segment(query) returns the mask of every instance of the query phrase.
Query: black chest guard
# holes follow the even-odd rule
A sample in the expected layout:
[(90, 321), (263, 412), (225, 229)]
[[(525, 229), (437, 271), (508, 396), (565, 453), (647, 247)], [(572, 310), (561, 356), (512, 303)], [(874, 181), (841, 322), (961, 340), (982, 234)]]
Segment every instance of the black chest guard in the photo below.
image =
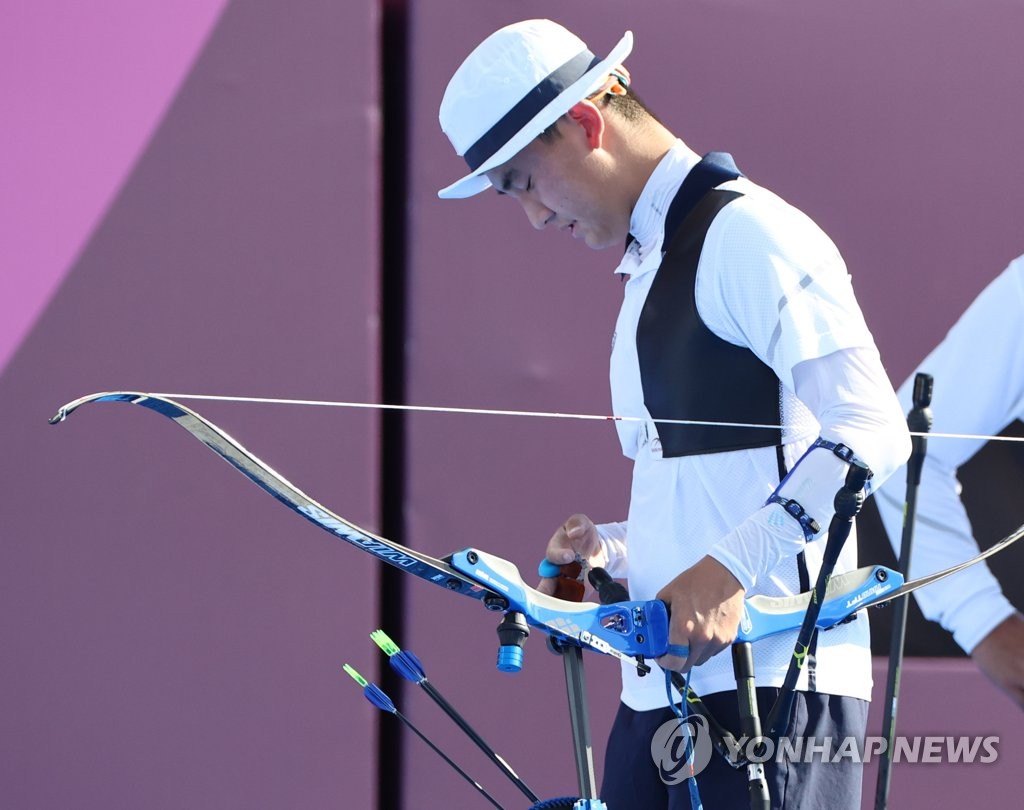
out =
[[(718, 184), (741, 176), (730, 156), (724, 153), (710, 153), (689, 173), (671, 205), (666, 220), (666, 250), (638, 320), (636, 342), (645, 404), (652, 418), (771, 425), (781, 425), (780, 383), (775, 373), (747, 348), (738, 347), (718, 337), (703, 323), (697, 311), (695, 286), (697, 269), (706, 234), (717, 213), (742, 194), (715, 189)], [(781, 430), (658, 423), (657, 430), (665, 458), (781, 445)]]

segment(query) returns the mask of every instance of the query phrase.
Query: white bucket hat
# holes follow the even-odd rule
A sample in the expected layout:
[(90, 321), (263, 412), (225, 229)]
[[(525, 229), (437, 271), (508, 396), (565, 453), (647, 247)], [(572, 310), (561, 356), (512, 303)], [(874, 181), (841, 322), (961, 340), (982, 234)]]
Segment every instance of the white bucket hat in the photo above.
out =
[(509, 160), (576, 104), (598, 90), (612, 71), (632, 50), (632, 33), (627, 31), (609, 55), (603, 60), (593, 54), (582, 40), (560, 25), (549, 20), (540, 19), (519, 22), (500, 29), (477, 46), (456, 71), (446, 89), (439, 111), (440, 125), (458, 154), (467, 160), (471, 173), (438, 192), (440, 198), (465, 198), (486, 190), (491, 184), (483, 174)]

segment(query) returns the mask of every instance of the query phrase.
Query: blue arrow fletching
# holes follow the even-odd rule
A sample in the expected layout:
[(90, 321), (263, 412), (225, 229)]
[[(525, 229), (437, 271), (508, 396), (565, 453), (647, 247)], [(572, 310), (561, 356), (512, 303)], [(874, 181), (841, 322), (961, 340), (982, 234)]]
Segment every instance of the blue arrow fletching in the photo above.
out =
[(404, 650), (389, 657), (389, 663), (394, 671), (410, 682), (419, 683), (426, 679), (424, 668), (417, 656), (414, 653)]
[(375, 684), (369, 683), (364, 687), (364, 694), (368, 701), (381, 710), (391, 713), (397, 713), (396, 707), (392, 700), (378, 687)]

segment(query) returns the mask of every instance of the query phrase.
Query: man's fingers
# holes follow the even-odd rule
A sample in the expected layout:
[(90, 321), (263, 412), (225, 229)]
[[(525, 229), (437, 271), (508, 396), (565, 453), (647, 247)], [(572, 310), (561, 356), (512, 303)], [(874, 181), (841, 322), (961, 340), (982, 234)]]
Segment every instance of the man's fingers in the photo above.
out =
[(563, 527), (567, 536), (571, 542), (579, 541), (585, 537), (588, 527), (581, 522), (570, 519)]
[(690, 649), (688, 645), (669, 644), (666, 650), (666, 654), (656, 659), (658, 664), (662, 669), (669, 670), (676, 672), (685, 673), (693, 666), (690, 655)]
[(574, 561), (577, 554), (573, 539), (570, 535), (565, 525), (564, 525), (555, 532), (549, 542), (545, 554), (546, 558), (552, 562), (559, 565), (566, 564)]
[[(600, 544), (595, 525), (585, 514), (575, 514), (568, 519), (554, 535), (548, 545), (548, 558), (554, 562), (561, 563), (571, 562), (577, 555), (583, 558), (589, 558), (600, 550)], [(571, 556), (565, 558), (561, 556), (567, 549)]]
[[(589, 518), (580, 513), (570, 517), (551, 537), (545, 551), (545, 558), (538, 572), (542, 579), (536, 589), (545, 594), (570, 601), (581, 601), (586, 587), (580, 576), (580, 564), (602, 565), (594, 556), (600, 549), (596, 528)], [(559, 567), (563, 568), (557, 575), (554, 570)]]
[(692, 666), (701, 666), (728, 646), (727, 644), (710, 645), (705, 645), (699, 657), (692, 658)]

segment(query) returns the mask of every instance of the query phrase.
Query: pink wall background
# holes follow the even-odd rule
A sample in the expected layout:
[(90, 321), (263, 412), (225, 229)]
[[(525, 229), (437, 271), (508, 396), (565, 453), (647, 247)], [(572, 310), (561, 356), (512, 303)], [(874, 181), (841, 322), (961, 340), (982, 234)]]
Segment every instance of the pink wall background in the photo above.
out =
[[(45, 423), (59, 404), (89, 392), (122, 388), (367, 400), (377, 399), (377, 84), (347, 78), (350, 65), (376, 63), (376, 10), (317, 1), (295, 4), (259, 2), (177, 4), (105, 2), (91, 4), (87, 21), (68, 4), (24, 5), (1, 26), (16, 72), (5, 71), (4, 109), (26, 114), (4, 117), (5, 215), (1, 308), (6, 365), (0, 378), (0, 556), (0, 805), (7, 808), (368, 807), (375, 803), (376, 718), (340, 668), (347, 659), (372, 676), (378, 661), (365, 634), (376, 626), (377, 566), (278, 506), (167, 420), (123, 405), (95, 405), (57, 429)], [(371, 414), (210, 403), (196, 407), (307, 489), (367, 526), (376, 525), (377, 418)]]
[[(0, 804), (14, 808), (375, 806), (377, 717), (339, 671), (344, 660), (375, 676), (380, 663), (364, 634), (378, 625), (378, 566), (283, 510), (167, 422), (125, 405), (92, 406), (58, 429), (44, 424), (59, 404), (88, 392), (117, 388), (378, 401), (380, 238), (400, 238), (399, 222), (380, 222), (378, 3), (264, 1), (163, 4), (102, 0), (84, 17), (48, 6), (20, 6), (0, 30), (0, 98), (7, 115), (0, 133), (0, 290), (0, 626), (5, 654), (0, 660)], [(1022, 250), (1021, 75), (1021, 4), (996, 0), (857, 4), (651, 1), (633, 9), (606, 0), (508, 3), (410, 2), (407, 401), (420, 404), (595, 412), (608, 409), (605, 363), (619, 292), (613, 257), (531, 229), (510, 200), (438, 201), (434, 192), (463, 171), (436, 125), (436, 107), (450, 72), (483, 35), (514, 19), (555, 14), (601, 52), (631, 27), (638, 43), (628, 63), (641, 96), (696, 150), (731, 150), (746, 173), (810, 212), (842, 248), (890, 374), (901, 381), (975, 294)], [(550, 532), (574, 510), (609, 520), (624, 514), (629, 469), (607, 424), (420, 413), (408, 418), (406, 542), (435, 555), (478, 544), (532, 570)], [(409, 582), (399, 641), (421, 655), (433, 680), (544, 797), (575, 790), (560, 664), (534, 636), (518, 677), (495, 671), (495, 616), (418, 582)], [(193, 403), (300, 486), (368, 529), (379, 525), (380, 427), (364, 412)], [(1009, 801), (1022, 761), (1019, 714), (965, 662), (915, 662), (905, 681), (901, 728), (922, 733), (996, 733), (1005, 736), (997, 766), (897, 770), (893, 806), (933, 806), (980, 784), (987, 799)], [(404, 786), (405, 807), (475, 806), (469, 788), (410, 737), (403, 762), (388, 774)], [(525, 802), (416, 692), (404, 701), (408, 713), (509, 807)], [(588, 655), (593, 734), (600, 758), (617, 694), (617, 665)]]

